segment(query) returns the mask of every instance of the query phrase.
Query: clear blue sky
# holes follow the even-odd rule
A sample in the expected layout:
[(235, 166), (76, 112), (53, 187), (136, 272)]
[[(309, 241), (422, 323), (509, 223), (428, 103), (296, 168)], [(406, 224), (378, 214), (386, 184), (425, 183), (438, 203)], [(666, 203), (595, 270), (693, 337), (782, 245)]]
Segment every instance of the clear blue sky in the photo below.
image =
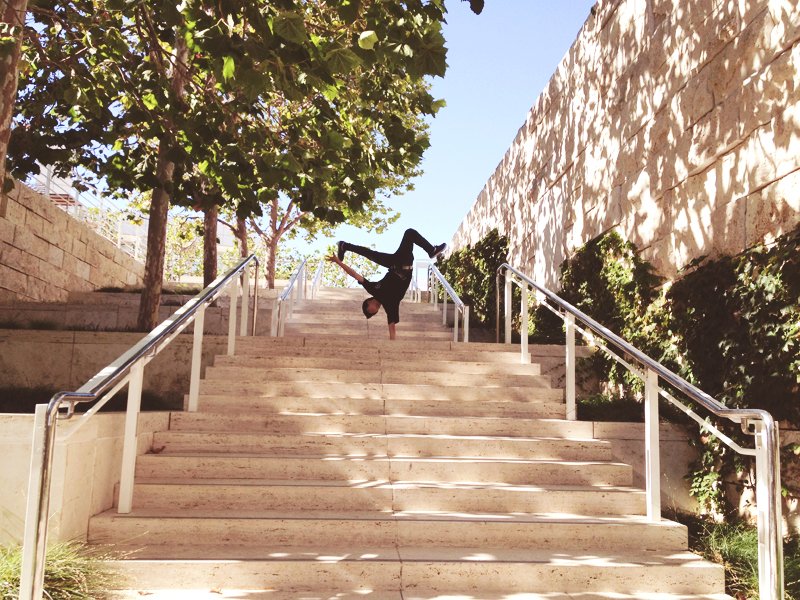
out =
[[(449, 0), (445, 34), (448, 50), (446, 77), (433, 79), (433, 96), (447, 100), (447, 105), (431, 122), (431, 146), (425, 154), (422, 165), (424, 174), (414, 181), (415, 191), (389, 199), (387, 204), (400, 213), (400, 219), (381, 235), (369, 234), (343, 225), (335, 238), (392, 252), (407, 227), (416, 228), (433, 243), (448, 242), (524, 122), (528, 112), (574, 41), (596, 0), (488, 0), (481, 15), (472, 14), (467, 2)], [(326, 239), (318, 241), (322, 248), (335, 241)], [(417, 250), (417, 258), (423, 258), (421, 251)]]

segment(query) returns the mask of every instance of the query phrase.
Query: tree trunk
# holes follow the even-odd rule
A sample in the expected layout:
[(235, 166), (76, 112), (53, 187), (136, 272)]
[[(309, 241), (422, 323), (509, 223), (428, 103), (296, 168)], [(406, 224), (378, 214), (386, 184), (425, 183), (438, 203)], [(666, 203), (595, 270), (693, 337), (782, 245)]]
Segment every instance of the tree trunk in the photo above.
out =
[[(156, 175), (160, 185), (152, 191), (148, 229), (147, 254), (145, 265), (144, 286), (140, 302), (137, 326), (141, 331), (151, 331), (157, 324), (163, 281), (166, 233), (170, 198), (166, 188), (173, 178), (175, 165), (167, 156), (173, 139), (169, 133), (160, 142)], [(176, 34), (175, 65), (171, 83), (173, 93), (176, 98), (184, 97), (188, 73), (188, 49), (183, 35), (178, 30)], [(170, 130), (169, 123), (166, 130)]]
[(245, 259), (249, 254), (247, 231), (246, 220), (241, 218), (237, 218), (237, 223), (235, 233), (236, 238), (239, 242), (240, 250), (240, 256)]
[(275, 278), (277, 253), (278, 240), (274, 239), (274, 238), (265, 243), (266, 251), (266, 272), (268, 288), (273, 290), (275, 287)]
[(22, 30), (29, 0), (0, 0), (0, 22), (19, 29), (12, 30), (16, 40), (9, 53), (4, 55), (0, 56), (0, 217), (5, 213), (5, 188), (6, 158), (17, 91), (18, 77), (18, 68), (22, 38)]
[(217, 266), (218, 262), (217, 241), (218, 206), (215, 205), (204, 212), (204, 237), (203, 262), (204, 288), (216, 279), (218, 271)]
[(268, 289), (275, 289), (275, 275), (277, 255), (277, 248), (279, 237), (277, 233), (278, 223), (278, 199), (273, 199), (271, 203), (270, 212), (270, 238), (265, 240), (266, 254), (266, 270)]
[[(149, 214), (147, 245), (147, 250), (143, 283), (143, 289), (140, 301), (137, 326), (140, 331), (151, 331), (158, 322), (160, 301), (163, 284), (166, 233), (169, 204), (169, 196), (163, 188), (156, 188), (152, 193)], [(163, 162), (160, 156), (159, 161), (159, 175), (171, 177), (175, 165), (169, 161)]]

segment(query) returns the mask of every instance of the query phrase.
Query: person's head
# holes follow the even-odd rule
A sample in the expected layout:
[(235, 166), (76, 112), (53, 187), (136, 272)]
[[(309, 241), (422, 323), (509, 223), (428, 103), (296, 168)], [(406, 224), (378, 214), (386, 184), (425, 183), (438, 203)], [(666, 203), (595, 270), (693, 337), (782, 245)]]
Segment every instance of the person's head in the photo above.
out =
[(375, 315), (380, 309), (382, 305), (381, 305), (380, 301), (373, 297), (368, 297), (362, 304), (362, 310), (366, 318), (368, 319)]

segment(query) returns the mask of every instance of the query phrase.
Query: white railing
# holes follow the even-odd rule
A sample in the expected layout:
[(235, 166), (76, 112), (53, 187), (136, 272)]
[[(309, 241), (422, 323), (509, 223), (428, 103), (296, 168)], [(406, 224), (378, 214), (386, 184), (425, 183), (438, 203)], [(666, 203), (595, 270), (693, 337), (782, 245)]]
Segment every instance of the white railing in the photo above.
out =
[(52, 166), (40, 165), (40, 174), (29, 178), (25, 183), (36, 191), (46, 196), (57, 206), (75, 219), (84, 223), (123, 251), (140, 261), (144, 261), (143, 247), (146, 241), (146, 232), (143, 228), (140, 235), (123, 234), (122, 230), (125, 223), (120, 210), (109, 198), (103, 196), (99, 190), (92, 188), (82, 191), (77, 190), (70, 181), (54, 175)]
[(453, 341), (458, 342), (459, 334), (459, 315), (462, 324), (463, 334), (463, 342), (469, 342), (469, 309), (459, 297), (436, 266), (432, 263), (428, 268), (428, 276), (430, 301), (436, 309), (438, 302), (437, 285), (445, 292), (442, 295), (442, 305), (443, 325), (447, 325), (448, 307), (448, 297), (452, 300), (454, 308), (453, 315), (454, 313), (454, 334)]
[(326, 261), (324, 259), (320, 259), (316, 269), (312, 278), (310, 299), (315, 299), (319, 292), (321, 285), (324, 273), (325, 265)]
[(252, 263), (256, 270), (251, 334), (255, 332), (257, 301), (258, 259), (253, 255), (242, 261), (230, 271), (217, 279), (122, 355), (74, 392), (59, 392), (46, 404), (37, 405), (35, 411), (31, 465), (28, 491), (19, 600), (41, 600), (43, 594), (50, 490), (57, 421), (74, 417), (76, 404), (97, 401), (87, 412), (81, 415), (69, 435), (73, 435), (112, 397), (127, 384), (128, 388), (118, 505), (118, 513), (129, 513), (132, 508), (133, 488), (137, 443), (137, 427), (145, 366), (193, 321), (194, 329), (188, 410), (196, 412), (199, 386), (202, 351), (204, 316), (207, 306), (230, 288), (228, 354), (233, 355), (235, 346), (238, 295), (242, 296), (240, 336), (247, 333), (249, 286), (249, 268)]
[[(498, 338), (499, 334), (500, 282), (505, 271), (505, 342), (511, 342), (512, 284), (521, 288), (521, 324), (528, 323), (528, 291), (533, 290), (537, 303), (549, 309), (564, 320), (566, 335), (566, 381), (567, 419), (576, 419), (575, 398), (575, 331), (580, 332), (589, 343), (607, 354), (640, 378), (644, 384), (646, 498), (648, 520), (661, 520), (659, 429), (658, 396), (662, 396), (738, 453), (755, 457), (759, 571), (759, 596), (761, 600), (782, 600), (784, 587), (778, 426), (767, 411), (756, 409), (730, 409), (637, 349), (584, 313), (508, 264), (504, 264), (498, 269), (496, 282)], [(661, 386), (661, 382), (678, 391), (714, 415), (739, 424), (743, 432), (754, 436), (754, 448), (743, 448)], [(521, 361), (526, 362), (528, 347), (527, 334), (521, 336)], [(618, 355), (611, 348), (618, 348)]]
[(297, 269), (291, 277), (286, 287), (278, 297), (274, 301), (272, 312), (272, 319), (270, 331), (271, 336), (276, 337), (282, 337), (284, 334), (286, 319), (292, 316), (295, 301), (301, 300), (307, 297), (307, 263), (308, 259), (304, 259)]

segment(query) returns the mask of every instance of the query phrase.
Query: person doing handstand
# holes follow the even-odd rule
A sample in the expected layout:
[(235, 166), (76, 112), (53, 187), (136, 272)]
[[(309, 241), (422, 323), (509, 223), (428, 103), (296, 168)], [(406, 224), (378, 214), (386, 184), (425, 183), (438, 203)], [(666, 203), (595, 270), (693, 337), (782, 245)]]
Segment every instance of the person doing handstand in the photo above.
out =
[[(413, 246), (416, 245), (425, 250), (430, 258), (438, 257), (447, 248), (445, 243), (434, 246), (414, 229), (407, 229), (397, 250), (391, 254), (377, 251), (372, 249), (342, 241), (337, 242), (337, 255), (328, 256), (326, 260), (337, 264), (349, 275), (361, 284), (371, 296), (362, 302), (362, 310), (367, 320), (375, 315), (382, 306), (386, 312), (389, 332), (389, 339), (394, 340), (396, 336), (395, 326), (399, 321), (399, 305), (411, 282), (413, 266)], [(361, 255), (373, 262), (388, 269), (387, 273), (380, 281), (374, 282), (368, 280), (343, 262), (346, 251)]]

